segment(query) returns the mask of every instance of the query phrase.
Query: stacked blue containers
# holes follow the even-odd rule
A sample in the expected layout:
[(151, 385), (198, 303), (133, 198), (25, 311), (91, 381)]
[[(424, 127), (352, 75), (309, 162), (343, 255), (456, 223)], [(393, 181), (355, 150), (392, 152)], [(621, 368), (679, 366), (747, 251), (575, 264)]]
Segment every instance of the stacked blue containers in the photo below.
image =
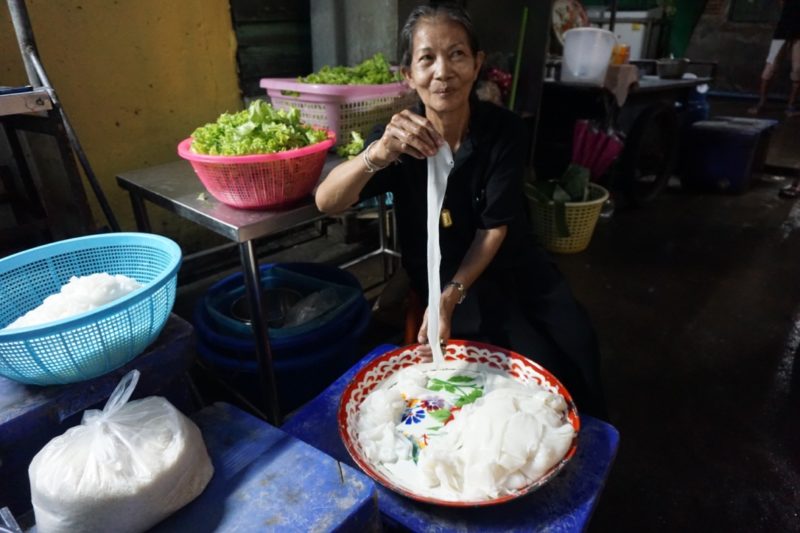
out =
[[(288, 413), (314, 397), (357, 361), (359, 352), (358, 345), (369, 323), (371, 313), (359, 282), (352, 274), (335, 267), (314, 263), (279, 263), (261, 265), (261, 284), (263, 290), (285, 290), (304, 298), (322, 291), (333, 298), (334, 304), (317, 317), (290, 327), (269, 327), (269, 334), (281, 410)], [(195, 306), (194, 323), (197, 334), (197, 354), (216, 375), (257, 406), (260, 402), (258, 369), (252, 328), (234, 310), (246, 292), (241, 272), (223, 279), (208, 289), (204, 297)]]

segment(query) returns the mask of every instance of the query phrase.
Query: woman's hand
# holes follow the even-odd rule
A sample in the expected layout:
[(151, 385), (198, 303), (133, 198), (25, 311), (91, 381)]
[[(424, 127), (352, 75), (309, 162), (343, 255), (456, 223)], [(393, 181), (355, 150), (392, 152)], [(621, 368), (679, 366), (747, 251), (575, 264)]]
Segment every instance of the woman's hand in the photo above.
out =
[(327, 214), (336, 214), (342, 212), (357, 202), (361, 191), (372, 176), (375, 169), (370, 167), (384, 168), (404, 154), (420, 159), (435, 155), (441, 145), (445, 142), (429, 120), (408, 110), (404, 110), (394, 115), (381, 138), (367, 146), (360, 156), (343, 162), (335, 167), (318, 186), (315, 193), (315, 201), (319, 210)]
[[(453, 312), (460, 298), (460, 293), (452, 287), (447, 287), (440, 297), (439, 316), (439, 339), (433, 339), (434, 342), (438, 341), (443, 344), (450, 338), (452, 318)], [(420, 344), (420, 351), (423, 355), (428, 356), (432, 355), (428, 335), (428, 309), (426, 309), (417, 339)]]
[(435, 129), (428, 119), (409, 110), (403, 110), (393, 116), (386, 128), (382, 137), (373, 145), (369, 155), (370, 160), (379, 166), (385, 166), (395, 161), (404, 153), (418, 159), (424, 159), (435, 155), (444, 143), (444, 139)]
[[(495, 256), (507, 234), (507, 226), (500, 226), (494, 228), (477, 230), (472, 243), (459, 268), (452, 279), (460, 282), (467, 291), (486, 268)], [(453, 284), (446, 284), (441, 296), (440, 303), (439, 333), (440, 339), (434, 339), (433, 341), (441, 340), (446, 341), (450, 338), (453, 311), (461, 298), (461, 293)], [(430, 349), (428, 335), (428, 310), (426, 309), (421, 328), (418, 333), (418, 341), (422, 346), (420, 352), (426, 355), (430, 355)]]

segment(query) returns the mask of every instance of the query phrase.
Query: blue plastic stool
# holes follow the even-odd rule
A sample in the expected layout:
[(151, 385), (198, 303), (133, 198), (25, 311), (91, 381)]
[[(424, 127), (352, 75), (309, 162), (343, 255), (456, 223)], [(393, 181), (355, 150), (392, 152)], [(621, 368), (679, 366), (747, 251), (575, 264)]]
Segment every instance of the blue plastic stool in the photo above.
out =
[(374, 483), (361, 472), (340, 464), (323, 453), (274, 427), (228, 404), (217, 403), (196, 413), (192, 418), (200, 428), (215, 469), (214, 476), (199, 497), (152, 529), (150, 533), (195, 532), (249, 532), (282, 531), (303, 533), (311, 531), (377, 531), (380, 520), (376, 502)]
[[(453, 531), (510, 532), (550, 531), (554, 532), (583, 531), (586, 527), (601, 493), (618, 448), (619, 434), (612, 425), (582, 414), (577, 453), (560, 474), (535, 492), (502, 505), (473, 508), (451, 508), (428, 505), (403, 497), (378, 484), (378, 504), (384, 525), (409, 529), (413, 531)], [(358, 371), (370, 361), (396, 346), (381, 345), (367, 355), (316, 398), (294, 413), (282, 427), (284, 431), (310, 444), (339, 461), (355, 467), (355, 463), (345, 449), (338, 432), (337, 411), (342, 392)]]

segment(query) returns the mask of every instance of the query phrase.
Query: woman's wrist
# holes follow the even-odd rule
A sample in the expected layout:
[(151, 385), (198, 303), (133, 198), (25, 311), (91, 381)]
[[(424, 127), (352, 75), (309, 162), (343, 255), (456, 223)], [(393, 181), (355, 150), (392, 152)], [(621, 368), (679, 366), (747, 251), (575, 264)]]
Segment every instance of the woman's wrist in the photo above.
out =
[(381, 168), (384, 168), (397, 161), (399, 154), (390, 151), (385, 148), (381, 139), (378, 139), (370, 144), (364, 152), (367, 152), (367, 156), (372, 164)]
[(362, 159), (368, 173), (373, 173), (386, 167), (389, 164), (383, 164), (380, 162), (376, 162), (372, 157), (371, 151), (378, 141), (376, 140), (371, 143), (363, 150), (362, 154)]
[(451, 281), (444, 285), (444, 288), (442, 292), (448, 303), (452, 305), (452, 307), (463, 302), (466, 296), (466, 289), (464, 285), (456, 281)]

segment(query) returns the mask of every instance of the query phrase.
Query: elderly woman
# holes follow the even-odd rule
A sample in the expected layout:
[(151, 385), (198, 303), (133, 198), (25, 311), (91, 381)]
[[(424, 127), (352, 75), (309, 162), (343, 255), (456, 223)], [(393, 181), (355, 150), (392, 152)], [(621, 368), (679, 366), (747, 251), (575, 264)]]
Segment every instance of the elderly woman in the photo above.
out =
[[(398, 112), (385, 127), (371, 136), (362, 155), (337, 165), (316, 190), (316, 204), (323, 213), (338, 213), (366, 198), (389, 191), (393, 193), (403, 265), (416, 292), (427, 296), (426, 203), (427, 160), (446, 142), (452, 150), (455, 163), (448, 176), (440, 226), (441, 270), (440, 339), (455, 337), (485, 342), (522, 353), (551, 371), (570, 391), (580, 409), (602, 416), (605, 412), (600, 381), (597, 341), (586, 313), (575, 300), (559, 271), (531, 235), (522, 188), (528, 135), (523, 120), (509, 110), (478, 100), (473, 91), (484, 58), (468, 14), (457, 5), (419, 5), (410, 15), (401, 32), (401, 70), (409, 86), (416, 91), (422, 103), (415, 109)], [(417, 336), (420, 343), (427, 344), (427, 313)]]

